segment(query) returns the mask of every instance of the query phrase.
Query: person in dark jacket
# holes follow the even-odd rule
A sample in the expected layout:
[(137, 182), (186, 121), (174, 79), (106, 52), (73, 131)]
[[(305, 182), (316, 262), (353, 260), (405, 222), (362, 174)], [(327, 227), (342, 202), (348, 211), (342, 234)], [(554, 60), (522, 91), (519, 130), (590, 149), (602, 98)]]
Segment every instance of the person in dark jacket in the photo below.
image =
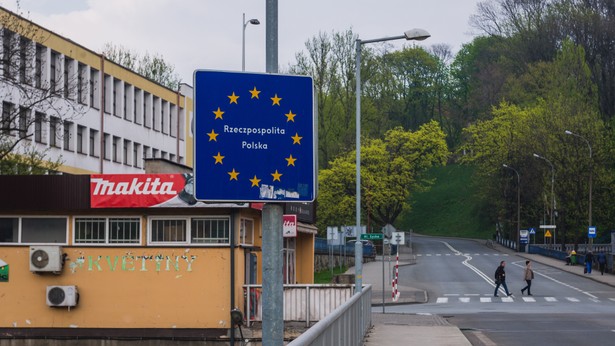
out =
[(500, 286), (502, 286), (506, 292), (507, 296), (512, 296), (507, 287), (506, 281), (505, 266), (505, 261), (501, 261), (499, 266), (496, 270), (495, 275), (495, 284), (496, 284), (494, 293), (494, 297), (498, 297), (498, 290)]
[(585, 273), (590, 274), (591, 274), (593, 262), (594, 262), (594, 256), (591, 250), (585, 256), (585, 263), (586, 267), (585, 269)]
[(600, 252), (597, 256), (597, 261), (599, 265), (599, 268), (602, 276), (604, 273), (606, 266), (606, 261), (607, 263), (606, 255), (603, 253), (605, 252)]

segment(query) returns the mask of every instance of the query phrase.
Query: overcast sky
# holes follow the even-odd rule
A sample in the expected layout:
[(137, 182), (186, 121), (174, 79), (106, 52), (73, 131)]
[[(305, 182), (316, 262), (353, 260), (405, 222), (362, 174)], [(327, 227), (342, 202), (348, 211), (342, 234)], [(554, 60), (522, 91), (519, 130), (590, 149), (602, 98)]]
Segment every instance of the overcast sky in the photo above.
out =
[[(192, 74), (195, 69), (211, 69), (233, 71), (241, 71), (242, 13), (246, 12), (246, 19), (255, 18), (260, 19), (261, 25), (249, 25), (246, 29), (246, 71), (265, 72), (265, 0), (21, 0), (21, 8), (31, 20), (92, 50), (99, 52), (107, 41), (141, 52), (159, 53), (175, 67), (183, 81), (192, 84)], [(430, 32), (432, 37), (416, 44), (426, 47), (442, 43), (450, 45), (454, 53), (463, 45), (472, 40), (472, 30), (468, 23), (470, 15), (476, 11), (477, 0), (278, 0), (278, 18), (279, 40), (278, 61), (282, 70), (295, 61), (295, 53), (304, 50), (306, 41), (320, 32), (344, 31), (350, 28), (364, 40), (399, 35), (410, 28), (421, 28)], [(15, 11), (15, 0), (0, 0), (0, 5)], [(404, 42), (397, 42), (394, 47), (401, 47)]]

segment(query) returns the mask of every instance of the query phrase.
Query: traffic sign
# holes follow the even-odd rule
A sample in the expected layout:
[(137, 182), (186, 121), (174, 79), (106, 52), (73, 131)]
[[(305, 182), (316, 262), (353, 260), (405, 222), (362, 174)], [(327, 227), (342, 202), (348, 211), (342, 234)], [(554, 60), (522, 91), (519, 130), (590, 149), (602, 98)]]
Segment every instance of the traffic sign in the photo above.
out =
[(596, 236), (596, 226), (589, 226), (588, 229), (588, 238), (595, 238)]
[(552, 237), (552, 235), (550, 231), (548, 230), (546, 231), (544, 236), (547, 237)]
[(533, 228), (529, 228), (529, 234), (536, 234), (535, 228), (531, 227)]
[(403, 245), (405, 242), (405, 233), (403, 232), (393, 232), (392, 235), (391, 240), (391, 244), (394, 245)]
[(547, 228), (545, 229), (555, 229), (556, 227), (556, 225), (540, 225), (539, 228), (543, 229)]
[(363, 233), (365, 234), (361, 234), (360, 239), (363, 240), (382, 240), (383, 238), (383, 234), (381, 233)]
[(527, 244), (528, 242), (529, 234), (528, 230), (520, 230), (519, 233), (519, 243), (523, 244)]
[(314, 201), (316, 192), (316, 117), (314, 113), (313, 82), (311, 77), (299, 76), (199, 70), (194, 72), (194, 182), (196, 199), (204, 201), (251, 202), (276, 201)]

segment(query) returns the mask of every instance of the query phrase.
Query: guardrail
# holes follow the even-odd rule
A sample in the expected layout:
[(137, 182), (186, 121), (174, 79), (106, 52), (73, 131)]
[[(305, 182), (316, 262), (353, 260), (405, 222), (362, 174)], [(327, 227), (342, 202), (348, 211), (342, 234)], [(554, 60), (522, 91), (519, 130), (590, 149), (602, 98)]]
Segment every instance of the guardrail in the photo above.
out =
[(364, 337), (368, 329), (371, 325), (371, 297), (372, 289), (371, 285), (365, 285), (362, 291), (353, 295), (351, 298), (294, 340), (287, 345), (292, 346), (326, 346), (330, 345), (349, 346), (361, 345)]
[[(315, 240), (315, 248), (314, 250), (316, 254), (328, 254), (330, 253), (338, 255), (344, 255), (350, 257), (354, 257), (355, 246), (354, 241), (347, 243), (343, 245), (327, 245), (327, 238), (320, 238), (316, 237)], [(370, 258), (374, 258), (376, 254), (375, 248), (373, 244), (367, 242), (363, 242), (363, 257)]]

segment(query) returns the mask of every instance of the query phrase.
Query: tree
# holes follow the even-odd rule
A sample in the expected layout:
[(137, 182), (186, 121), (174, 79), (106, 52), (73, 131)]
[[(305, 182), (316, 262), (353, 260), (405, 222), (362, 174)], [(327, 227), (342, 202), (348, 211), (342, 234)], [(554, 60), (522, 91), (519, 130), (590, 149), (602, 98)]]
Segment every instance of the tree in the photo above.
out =
[[(35, 153), (36, 147), (28, 144), (30, 139), (35, 135), (35, 126), (42, 126), (46, 123), (51, 123), (58, 128), (73, 117), (81, 115), (87, 109), (77, 101), (84, 87), (79, 83), (77, 73), (71, 73), (71, 59), (67, 56), (62, 64), (58, 53), (53, 52), (49, 55), (45, 54), (44, 42), (51, 37), (49, 33), (26, 19), (18, 9), (19, 14), (4, 10), (0, 12), (0, 20), (2, 47), (0, 83), (0, 99), (2, 103), (2, 111), (0, 123), (0, 159), (3, 174), (13, 171), (25, 172), (22, 168), (10, 169), (11, 164), (21, 165), (38, 162), (47, 167), (58, 167), (53, 164), (44, 164), (46, 151)], [(60, 130), (52, 134), (56, 141), (63, 136)], [(36, 167), (32, 167), (32, 172), (36, 171)], [(49, 67), (48, 72), (45, 66)]]
[[(394, 223), (401, 212), (409, 209), (408, 197), (411, 192), (428, 188), (430, 182), (422, 179), (422, 173), (431, 166), (444, 164), (449, 154), (444, 133), (437, 122), (431, 120), (414, 132), (408, 131), (400, 127), (389, 130), (382, 139), (367, 139), (361, 147), (362, 206), (362, 214), (367, 216), (368, 223), (374, 222), (380, 225)], [(335, 159), (331, 164), (330, 168), (321, 170), (319, 176), (319, 184), (320, 188), (318, 200), (319, 229), (326, 229), (327, 225), (353, 224), (356, 196), (355, 189), (355, 153), (348, 153)]]
[(122, 66), (132, 70), (153, 81), (174, 90), (177, 90), (181, 81), (180, 77), (175, 71), (175, 67), (164, 59), (164, 57), (156, 53), (152, 54), (148, 52), (142, 55), (134, 51), (124, 47), (110, 43), (106, 43), (103, 48), (103, 55), (108, 59)]

